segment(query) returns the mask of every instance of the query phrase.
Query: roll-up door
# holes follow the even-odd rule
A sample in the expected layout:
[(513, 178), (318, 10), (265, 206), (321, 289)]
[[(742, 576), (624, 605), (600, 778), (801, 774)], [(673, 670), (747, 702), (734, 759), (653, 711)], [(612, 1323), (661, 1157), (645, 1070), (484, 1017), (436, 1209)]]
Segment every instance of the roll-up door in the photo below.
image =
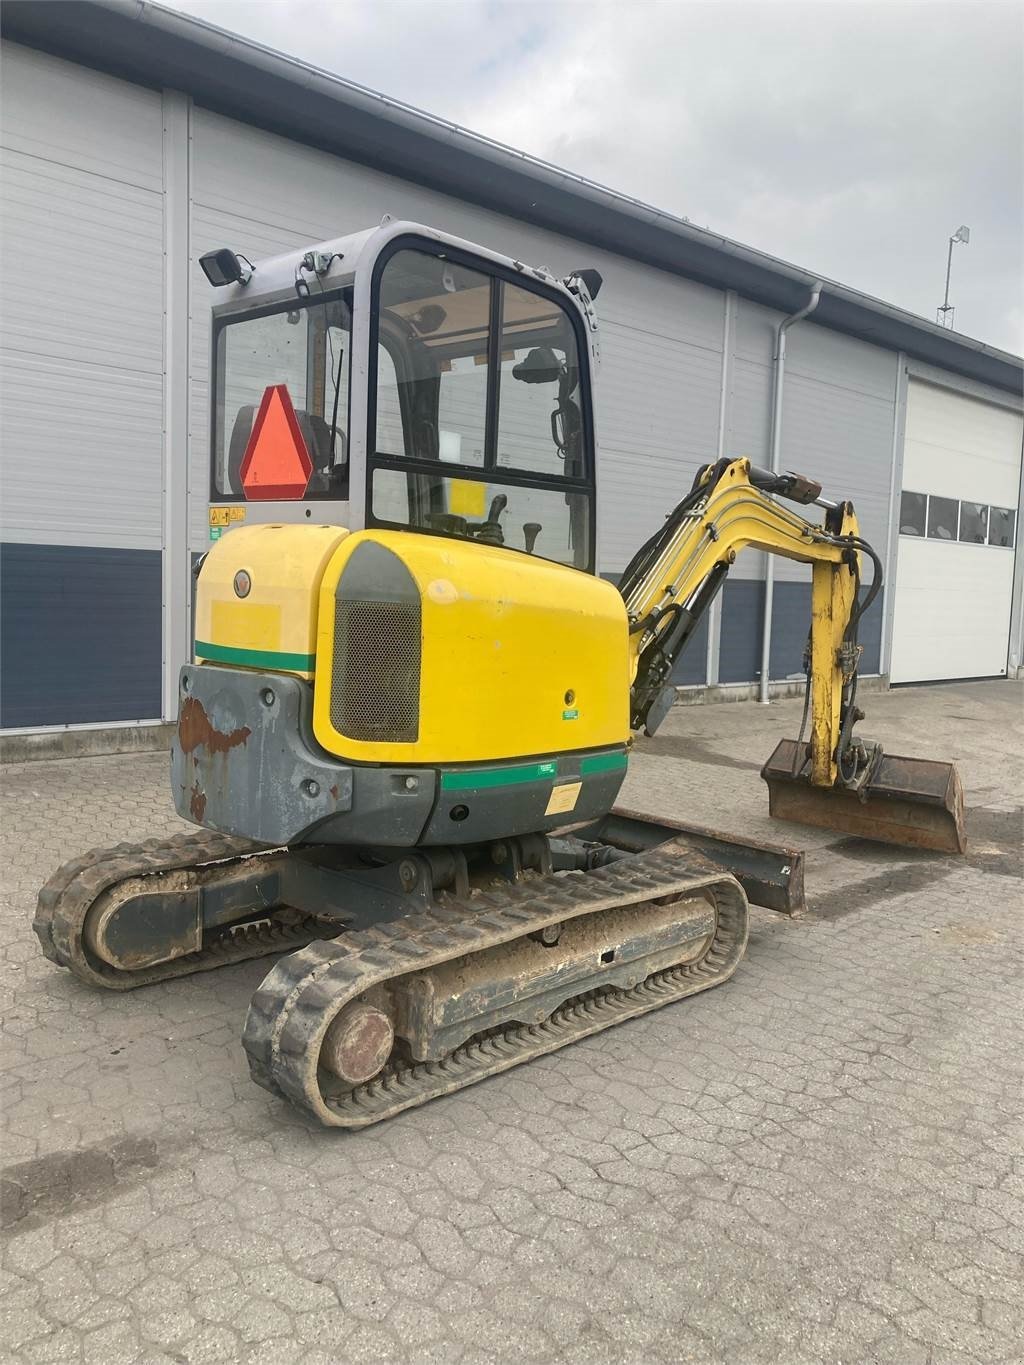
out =
[(902, 494), (899, 509), (899, 538), (890, 678), (894, 683), (1005, 675), (1007, 662), (1024, 422), (1020, 413), (927, 383), (909, 381)]

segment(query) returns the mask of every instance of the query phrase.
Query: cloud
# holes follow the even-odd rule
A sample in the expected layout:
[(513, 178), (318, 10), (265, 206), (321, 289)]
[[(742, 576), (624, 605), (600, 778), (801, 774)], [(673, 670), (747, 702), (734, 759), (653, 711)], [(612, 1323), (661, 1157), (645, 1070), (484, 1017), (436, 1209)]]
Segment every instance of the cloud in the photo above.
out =
[(181, 0), (177, 7), (447, 118), (756, 247), (931, 318), (942, 299), (948, 238), (962, 222), (972, 227), (971, 245), (955, 248), (952, 295), (959, 330), (1012, 351), (1024, 350), (1024, 9), (1013, 3), (738, 2), (550, 3), (390, 3), (384, 0), (331, 4), (300, 0)]

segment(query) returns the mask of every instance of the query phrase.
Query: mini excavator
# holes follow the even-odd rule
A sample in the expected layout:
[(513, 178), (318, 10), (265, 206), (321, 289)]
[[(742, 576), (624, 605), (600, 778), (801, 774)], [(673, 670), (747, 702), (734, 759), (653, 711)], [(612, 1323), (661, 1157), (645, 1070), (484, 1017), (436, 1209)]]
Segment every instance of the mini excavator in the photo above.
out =
[(856, 734), (860, 620), (881, 588), (881, 566), (847, 501), (827, 501), (811, 478), (762, 470), (743, 457), (708, 463), (614, 583), (596, 575), (596, 463), (592, 379), (598, 355), (595, 270), (562, 278), (419, 225), (385, 220), (378, 228), (253, 265), (225, 248), (200, 261), (221, 296), (213, 314), (211, 547), (196, 567), (193, 661), (183, 666), (170, 776), (175, 807), (199, 832), (89, 853), (60, 867), (40, 893), (35, 928), (45, 955), (95, 987), (124, 990), (269, 954), (278, 958), (250, 1002), (242, 1038), (254, 1080), (332, 1127), (363, 1127), (728, 979), (746, 948), (749, 899), (783, 910), (798, 856), (784, 850), (770, 875), (771, 848), (615, 809), (635, 731), (654, 735), (674, 700), (673, 669), (740, 552), (751, 548), (811, 566), (812, 596), (802, 733), (780, 743), (764, 768), (773, 815), (937, 851), (963, 851), (963, 793), (953, 765), (891, 756)]

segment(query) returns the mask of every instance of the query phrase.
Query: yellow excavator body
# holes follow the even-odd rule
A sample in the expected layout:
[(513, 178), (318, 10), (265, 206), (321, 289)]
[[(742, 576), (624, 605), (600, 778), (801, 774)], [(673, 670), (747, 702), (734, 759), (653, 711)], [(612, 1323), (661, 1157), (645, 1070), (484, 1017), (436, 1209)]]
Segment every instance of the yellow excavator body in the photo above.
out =
[[(601, 578), (524, 554), (510, 555), (501, 548), (396, 531), (370, 530), (355, 533), (339, 545), (320, 582), (313, 733), (327, 751), (359, 761), (458, 764), (600, 749), (628, 743), (629, 636), (625, 606), (615, 587)], [(389, 671), (405, 690), (407, 713), (418, 717), (401, 739), (377, 738), (383, 699), (366, 692), (366, 671), (376, 669), (382, 634), (391, 631), (393, 667)], [(399, 578), (389, 601), (373, 604), (361, 597), (360, 563), (377, 583), (384, 564)], [(406, 601), (396, 602), (404, 579)]]
[(510, 556), (500, 548), (401, 532), (292, 525), (242, 527), (213, 544), (196, 589), (196, 663), (294, 674), (313, 683), (313, 731), (326, 752), (362, 763), (456, 764), (623, 746), (629, 741), (630, 644), (625, 605), (615, 587), (604, 579), (527, 555)]

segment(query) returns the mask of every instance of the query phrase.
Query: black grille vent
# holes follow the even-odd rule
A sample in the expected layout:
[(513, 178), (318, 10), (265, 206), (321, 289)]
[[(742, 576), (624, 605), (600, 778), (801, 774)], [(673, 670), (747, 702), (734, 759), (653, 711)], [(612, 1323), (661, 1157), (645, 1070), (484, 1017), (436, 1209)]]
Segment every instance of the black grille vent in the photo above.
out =
[(348, 737), (364, 741), (413, 742), (418, 738), (418, 729), (421, 653), (421, 614), (419, 601), (347, 600), (339, 595), (336, 605), (333, 677), (331, 695), (331, 718), (334, 729)]

